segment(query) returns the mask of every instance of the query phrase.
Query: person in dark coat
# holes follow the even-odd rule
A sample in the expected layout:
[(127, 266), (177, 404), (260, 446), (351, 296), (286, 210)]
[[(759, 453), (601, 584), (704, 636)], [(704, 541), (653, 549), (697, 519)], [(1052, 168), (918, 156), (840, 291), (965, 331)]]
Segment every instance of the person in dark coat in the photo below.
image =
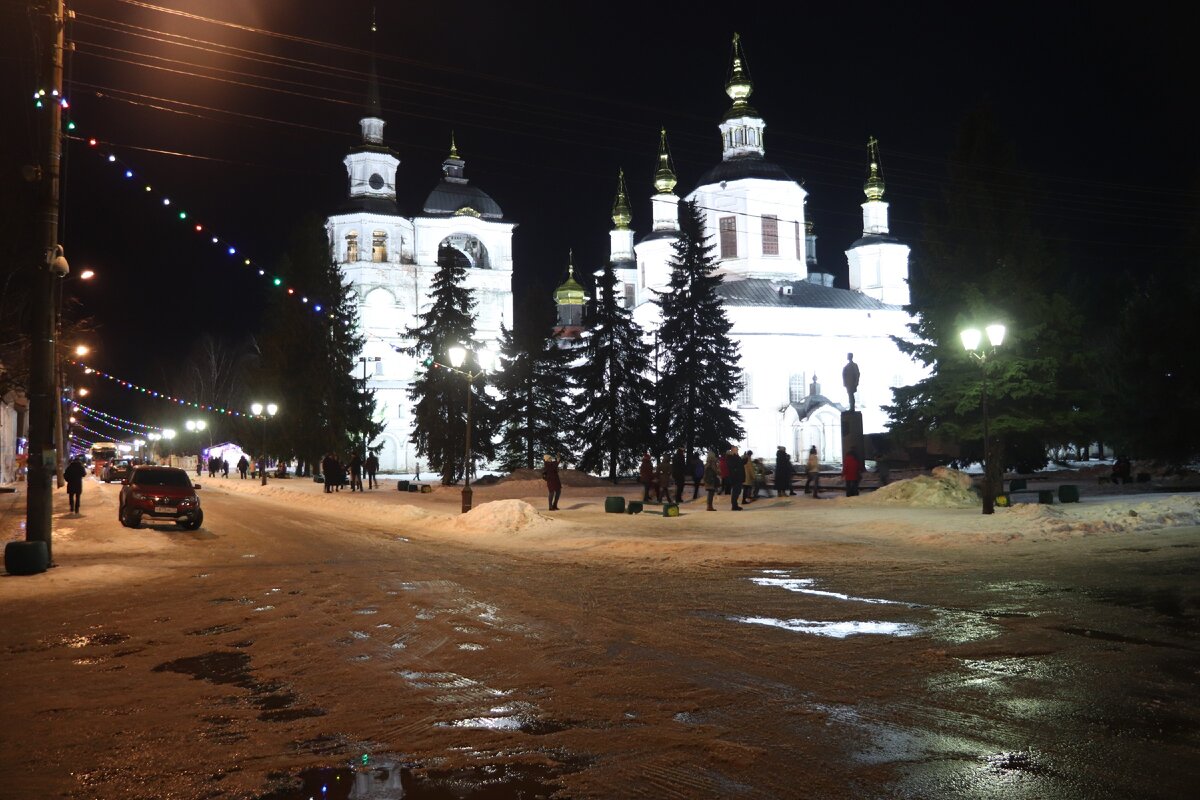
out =
[(356, 451), (349, 461), (350, 485), (351, 492), (358, 491), (363, 492), (362, 482), (363, 460)]
[(549, 511), (557, 511), (562, 487), (559, 472), (560, 461), (552, 455), (546, 454), (544, 458), (544, 465), (542, 476), (547, 486)]
[(373, 452), (365, 459), (364, 466), (368, 480), (368, 489), (378, 488), (378, 483), (376, 477), (379, 465), (378, 457)]
[(846, 453), (843, 459), (843, 478), (847, 497), (858, 496), (860, 483), (864, 470), (863, 462), (858, 457), (855, 449), (851, 448)]
[(675, 498), (675, 502), (682, 502), (684, 490), (686, 484), (687, 470), (686, 456), (683, 448), (679, 446), (672, 458), (671, 465), (671, 475), (676, 487)]
[(696, 451), (692, 451), (689, 458), (689, 471), (693, 480), (694, 489), (693, 494), (693, 500), (698, 499), (699, 490), (704, 478), (705, 465)]
[(731, 510), (742, 510), (739, 500), (742, 493), (745, 474), (745, 463), (737, 447), (732, 446), (724, 459), (728, 469), (731, 501)]
[(63, 473), (66, 484), (70, 513), (79, 513), (83, 479), (86, 475), (87, 471), (79, 459), (75, 457), (66, 468)]
[(242, 455), (237, 464), (237, 468), (240, 474), (241, 479), (246, 479), (249, 467), (249, 462), (245, 455)]
[(331, 493), (333, 489), (336, 478), (336, 461), (331, 453), (327, 453), (321, 461), (321, 469), (323, 480), (325, 493)]
[(656, 483), (655, 470), (649, 453), (644, 453), (639, 469), (639, 482), (643, 484), (644, 489), (643, 502), (650, 502), (650, 497), (651, 489)]
[(774, 478), (775, 488), (778, 496), (795, 494), (792, 484), (792, 465), (790, 456), (785, 447), (781, 445), (777, 449)]

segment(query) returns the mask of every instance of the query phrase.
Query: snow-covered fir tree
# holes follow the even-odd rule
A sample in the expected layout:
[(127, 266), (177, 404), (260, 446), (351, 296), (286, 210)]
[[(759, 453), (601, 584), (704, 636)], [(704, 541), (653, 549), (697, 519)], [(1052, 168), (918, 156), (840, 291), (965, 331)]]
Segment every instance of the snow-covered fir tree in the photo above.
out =
[[(422, 324), (405, 332), (414, 342), (408, 353), (419, 359), (431, 361), (413, 382), (409, 395), (413, 403), (414, 427), (410, 440), (416, 447), (418, 455), (426, 458), (430, 471), (441, 474), (443, 484), (455, 484), (463, 475), (468, 391), (473, 392), (471, 416), (471, 466), (478, 459), (492, 460), (495, 456), (492, 435), (494, 423), (494, 404), (486, 392), (480, 390), (484, 376), (469, 382), (465, 373), (475, 374), (480, 371), (473, 313), (475, 303), (471, 290), (464, 284), (466, 269), (448, 248), (443, 248), (432, 284), (429, 309), (418, 316)], [(448, 369), (449, 349), (455, 346), (467, 348), (468, 355), (460, 371)]]
[(530, 337), (523, 343), (512, 332), (502, 327), (501, 365), (494, 382), (501, 396), (496, 405), (498, 427), (502, 432), (498, 447), (500, 469), (510, 471), (520, 468), (533, 468), (542, 463), (544, 454), (556, 454), (564, 462), (574, 462), (574, 410), (571, 389), (570, 363), (574, 356), (572, 351), (556, 346), (554, 338)]
[(622, 303), (615, 271), (609, 261), (597, 276), (596, 297), (588, 333), (583, 337), (582, 360), (574, 369), (574, 381), (578, 389), (576, 427), (582, 446), (579, 469), (599, 474), (606, 474), (615, 481), (619, 473), (633, 468), (651, 442), (651, 401), (654, 386), (646, 376), (650, 373), (649, 348), (643, 341), (643, 333)]
[(715, 246), (705, 232), (703, 218), (694, 199), (679, 205), (679, 237), (674, 241), (668, 290), (656, 299), (663, 315), (658, 338), (660, 367), (657, 415), (664, 444), (684, 447), (689, 454), (696, 446), (722, 448), (743, 437), (740, 416), (732, 404), (741, 390), (739, 346), (728, 337), (732, 325), (717, 294), (722, 278), (716, 272)]

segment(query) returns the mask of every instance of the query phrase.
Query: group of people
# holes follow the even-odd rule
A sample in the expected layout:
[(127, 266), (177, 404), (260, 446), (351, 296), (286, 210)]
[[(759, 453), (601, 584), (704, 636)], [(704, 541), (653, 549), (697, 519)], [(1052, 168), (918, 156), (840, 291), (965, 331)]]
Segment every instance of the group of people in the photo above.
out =
[(378, 457), (372, 453), (365, 458), (357, 453), (350, 455), (344, 464), (334, 453), (326, 453), (321, 462), (321, 474), (325, 493), (338, 492), (348, 485), (351, 492), (364, 492), (363, 477), (366, 476), (368, 489), (378, 488), (377, 474), (379, 465)]

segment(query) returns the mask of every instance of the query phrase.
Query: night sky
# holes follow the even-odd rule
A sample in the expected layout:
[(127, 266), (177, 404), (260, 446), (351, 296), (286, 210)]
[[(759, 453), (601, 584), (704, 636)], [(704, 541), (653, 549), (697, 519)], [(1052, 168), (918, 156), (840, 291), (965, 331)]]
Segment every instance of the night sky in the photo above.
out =
[[(806, 185), (821, 267), (845, 281), (844, 249), (860, 235), (867, 136), (879, 138), (894, 236), (917, 245), (923, 205), (939, 196), (960, 123), (974, 108), (989, 107), (1040, 191), (1033, 199), (1041, 231), (1083, 270), (1151, 270), (1196, 214), (1196, 125), (1190, 119), (1196, 69), (1183, 57), (1187, 25), (1150, 3), (1104, 9), (1068, 3), (945, 4), (807, 3), (728, 4), (723, 14), (692, 3), (416, 3), (298, 0), (75, 0), (68, 94), (79, 138), (98, 137), (98, 149), (76, 140), (68, 144), (64, 211), (66, 252), (75, 272), (90, 266), (101, 274), (95, 285), (72, 288), (100, 326), (95, 364), (113, 373), (153, 385), (203, 332), (241, 339), (259, 330), (264, 305), (282, 296), (239, 261), (244, 254), (269, 267), (304, 214), (327, 215), (347, 196), (342, 156), (357, 142), (370, 53), (373, 7), (386, 143), (399, 155), (399, 207), (415, 215), (437, 181), (453, 130), (471, 182), (488, 192), (516, 224), (514, 289), (519, 298), (543, 298), (564, 275), (569, 247), (581, 272), (606, 259), (617, 170), (625, 168), (638, 235), (649, 230), (649, 199), (660, 125), (667, 129), (682, 197), (721, 156), (718, 122), (730, 103), (724, 92), (733, 32), (739, 31), (755, 88), (751, 103), (765, 120), (767, 157)], [(29, 97), (36, 85), (23, 2), (3, 4), (5, 82), (4, 181), (30, 160), (39, 116)], [(188, 227), (198, 220), (240, 249), (231, 259)], [(111, 388), (96, 405), (121, 413), (129, 403)], [(170, 212), (140, 191), (146, 182), (173, 199)], [(112, 153), (138, 174), (133, 182), (96, 153)], [(187, 225), (171, 216), (182, 207), (190, 214)]]

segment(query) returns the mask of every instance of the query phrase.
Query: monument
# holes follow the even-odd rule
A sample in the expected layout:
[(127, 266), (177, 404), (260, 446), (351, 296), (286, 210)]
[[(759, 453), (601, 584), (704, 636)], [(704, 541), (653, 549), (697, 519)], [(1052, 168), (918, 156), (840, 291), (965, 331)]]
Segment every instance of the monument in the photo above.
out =
[(847, 391), (849, 399), (849, 410), (841, 413), (842, 447), (842, 452), (846, 453), (853, 450), (862, 458), (866, 457), (867, 453), (861, 412), (855, 410), (855, 396), (860, 380), (860, 369), (853, 359), (853, 353), (847, 353), (847, 363), (843, 369), (843, 383)]

